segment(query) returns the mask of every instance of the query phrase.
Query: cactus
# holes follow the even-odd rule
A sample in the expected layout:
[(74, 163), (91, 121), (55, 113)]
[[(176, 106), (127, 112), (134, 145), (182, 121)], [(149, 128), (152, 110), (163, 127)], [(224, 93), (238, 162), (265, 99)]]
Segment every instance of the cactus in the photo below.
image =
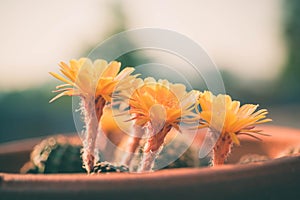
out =
[[(21, 173), (29, 173), (33, 174), (42, 173), (46, 174), (49, 173), (84, 173), (85, 171), (82, 166), (82, 161), (80, 157), (82, 148), (78, 140), (63, 136), (57, 136), (55, 137), (50, 137), (42, 141), (34, 147), (30, 157), (30, 161), (26, 163), (21, 169)], [(93, 168), (92, 173), (120, 172), (127, 172), (130, 170), (125, 165), (117, 166), (113, 165), (107, 162), (97, 162)], [(103, 158), (102, 154), (100, 158)]]
[(186, 148), (188, 148), (186, 150), (180, 157), (173, 162), (169, 164), (165, 167), (162, 169), (177, 168), (196, 167), (199, 165), (199, 160), (197, 156), (197, 151), (193, 146), (187, 147), (189, 148), (186, 147), (186, 143), (183, 141), (179, 139), (180, 140), (177, 139), (163, 149), (161, 153), (158, 157), (155, 163), (154, 168), (155, 169), (160, 162), (164, 162), (164, 160), (168, 160), (169, 158), (176, 157), (177, 155), (176, 151), (181, 151)]
[(45, 139), (35, 146), (30, 156), (30, 161), (25, 164), (21, 169), (21, 173), (82, 173), (86, 171), (82, 167), (82, 162), (80, 158), (81, 146), (78, 141), (73, 138), (62, 136), (57, 136), (55, 137), (50, 137)]
[[(61, 136), (50, 137), (45, 139), (35, 146), (31, 154), (30, 159), (21, 169), (21, 173), (29, 173), (33, 174), (42, 173), (46, 174), (49, 173), (84, 173), (85, 171), (82, 167), (82, 161), (80, 157), (81, 153), (81, 148), (80, 141), (73, 138), (68, 137), (59, 135)], [(190, 146), (178, 159), (168, 165), (163, 169), (172, 168), (195, 167), (199, 166), (196, 149)], [(180, 140), (175, 140), (169, 145), (164, 149), (157, 159), (156, 164), (160, 162), (164, 162), (172, 157), (176, 156), (176, 151), (186, 147), (186, 144)], [(96, 163), (91, 172), (91, 173), (95, 174), (99, 173), (116, 172), (129, 172), (129, 168), (124, 165), (117, 166), (112, 164), (108, 162), (100, 162), (102, 161)], [(142, 149), (139, 149), (140, 155), (142, 154)], [(99, 157), (104, 158), (104, 156), (102, 155)]]

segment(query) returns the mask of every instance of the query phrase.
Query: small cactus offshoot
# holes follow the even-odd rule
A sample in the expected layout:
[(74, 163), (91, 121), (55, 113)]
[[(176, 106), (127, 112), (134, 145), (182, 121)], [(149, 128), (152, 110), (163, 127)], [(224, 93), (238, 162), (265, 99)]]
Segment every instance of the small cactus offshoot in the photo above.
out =
[(238, 163), (241, 164), (246, 164), (255, 163), (264, 162), (270, 160), (270, 158), (269, 157), (265, 155), (252, 154), (248, 154), (243, 156), (242, 156), (239, 161)]
[(129, 172), (129, 168), (128, 167), (124, 165), (119, 165), (121, 166), (114, 165), (108, 162), (100, 162), (96, 163), (92, 171), (92, 173), (103, 173), (120, 172), (118, 173), (123, 172)]

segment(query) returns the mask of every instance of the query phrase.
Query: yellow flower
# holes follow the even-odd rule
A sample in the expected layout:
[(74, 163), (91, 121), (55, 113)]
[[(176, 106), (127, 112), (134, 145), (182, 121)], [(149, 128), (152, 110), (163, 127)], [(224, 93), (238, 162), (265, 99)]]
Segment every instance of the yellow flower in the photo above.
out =
[(228, 134), (233, 142), (239, 145), (240, 143), (236, 135), (245, 134), (254, 137), (256, 136), (251, 135), (256, 133), (260, 134), (261, 130), (255, 130), (255, 125), (263, 123), (273, 121), (265, 117), (268, 113), (267, 109), (263, 109), (256, 111), (259, 105), (247, 104), (240, 106), (240, 101), (233, 101), (229, 95), (222, 95), (214, 96), (210, 91), (206, 91), (201, 93), (198, 100), (202, 110), (200, 113), (202, 127), (208, 127), (213, 130), (221, 133), (221, 136), (227, 134)]
[[(187, 92), (185, 86), (181, 84), (174, 84), (170, 83), (166, 80), (161, 80), (157, 81), (152, 78), (147, 78), (139, 83), (133, 91), (129, 99), (129, 113), (133, 116), (130, 120), (134, 120), (135, 127), (143, 127), (146, 129), (147, 139), (143, 150), (144, 152), (141, 163), (138, 170), (140, 172), (152, 170), (155, 159), (159, 153), (166, 137), (172, 127), (181, 132), (179, 124), (182, 123), (197, 122), (198, 116), (193, 111), (196, 100), (197, 94), (195, 91)], [(134, 138), (134, 141), (139, 142), (138, 138)]]
[(145, 126), (149, 122), (165, 123), (165, 127), (169, 125), (175, 129), (179, 130), (178, 124), (181, 122), (185, 122), (190, 121), (194, 119), (197, 120), (197, 118), (191, 110), (193, 109), (195, 101), (196, 95), (194, 91), (187, 93), (184, 85), (180, 84), (174, 84), (170, 83), (166, 80), (160, 80), (157, 82), (152, 78), (146, 78), (142, 84), (133, 92), (130, 98), (129, 104), (130, 108), (130, 114), (132, 114), (137, 124), (141, 126)]
[(117, 85), (121, 83), (125, 84), (127, 82), (123, 80), (128, 77), (134, 70), (134, 68), (127, 67), (119, 73), (121, 64), (120, 62), (114, 61), (107, 63), (107, 61), (98, 59), (93, 62), (87, 58), (82, 58), (78, 60), (71, 60), (69, 65), (63, 62), (59, 64), (61, 68), (60, 71), (64, 74), (66, 78), (56, 73), (50, 72), (51, 75), (65, 83), (56, 87), (58, 90), (53, 92), (62, 92), (53, 98), (50, 102), (52, 102), (60, 97), (65, 95), (72, 96), (78, 96), (85, 97), (94, 96), (92, 97), (102, 96), (107, 102), (111, 102), (111, 96), (115, 89)]

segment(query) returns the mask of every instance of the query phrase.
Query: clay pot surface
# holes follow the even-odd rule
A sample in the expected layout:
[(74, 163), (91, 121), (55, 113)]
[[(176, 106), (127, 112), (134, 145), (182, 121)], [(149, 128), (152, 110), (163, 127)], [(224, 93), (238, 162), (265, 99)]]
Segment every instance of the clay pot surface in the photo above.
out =
[[(300, 154), (287, 155), (291, 150), (300, 147), (300, 130), (274, 126), (261, 126), (265, 133), (272, 135), (271, 137), (262, 137), (263, 141), (258, 141), (248, 137), (241, 137), (241, 146), (234, 148), (233, 152), (226, 165), (212, 168), (208, 167), (202, 168), (188, 168), (161, 170), (153, 173), (135, 174), (126, 173), (116, 174), (98, 174), (94, 175), (78, 174), (25, 175), (17, 174), (17, 170), (22, 164), (28, 160), (30, 150), (40, 139), (14, 142), (9, 144), (4, 144), (0, 146), (0, 169), (2, 173), (0, 175), (0, 199), (97, 199), (214, 199), (299, 199), (300, 195), (299, 185), (300, 185)], [(246, 164), (236, 164), (246, 154), (256, 154), (272, 158), (268, 161)], [(195, 139), (194, 145), (200, 144), (203, 138), (203, 134), (199, 133)]]

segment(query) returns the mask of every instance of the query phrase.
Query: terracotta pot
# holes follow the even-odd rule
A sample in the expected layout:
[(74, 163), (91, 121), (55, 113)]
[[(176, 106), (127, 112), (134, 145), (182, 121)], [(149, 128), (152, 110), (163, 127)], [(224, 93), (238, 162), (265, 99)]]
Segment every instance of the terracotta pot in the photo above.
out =
[[(1, 171), (6, 173), (0, 173), (0, 199), (85, 199), (89, 198), (98, 199), (203, 199), (227, 199), (298, 199), (300, 195), (299, 185), (300, 185), (300, 154), (287, 155), (291, 149), (300, 148), (300, 130), (271, 126), (263, 126), (264, 131), (272, 135), (272, 137), (263, 137), (263, 142), (245, 137), (241, 138), (241, 146), (235, 148), (227, 164), (223, 166), (212, 168), (189, 168), (162, 170), (153, 173), (141, 174), (130, 174), (126, 173), (118, 174), (100, 174), (96, 175), (76, 174), (29, 175), (24, 175), (16, 174), (17, 170), (28, 160), (30, 150), (40, 139), (16, 142), (9, 144), (0, 145), (0, 161)], [(248, 154), (257, 154), (271, 158), (269, 161), (247, 164), (236, 164), (243, 155)], [(203, 137), (200, 133), (194, 142), (198, 145)]]

